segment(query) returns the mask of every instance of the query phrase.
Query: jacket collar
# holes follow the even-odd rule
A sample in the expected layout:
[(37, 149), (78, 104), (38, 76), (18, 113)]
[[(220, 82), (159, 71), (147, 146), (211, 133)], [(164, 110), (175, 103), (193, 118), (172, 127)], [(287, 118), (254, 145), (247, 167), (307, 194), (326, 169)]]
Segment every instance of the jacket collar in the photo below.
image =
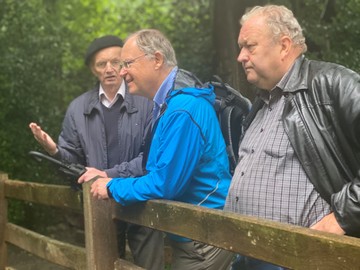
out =
[(307, 84), (308, 80), (309, 62), (304, 56), (305, 55), (300, 55), (296, 60), (292, 69), (291, 74), (289, 74), (289, 77), (285, 85), (284, 84), (283, 92), (288, 92), (293, 93), (300, 90), (304, 90), (308, 89), (308, 85)]
[[(274, 88), (280, 88), (283, 94), (290, 93), (295, 93), (296, 91), (308, 89), (307, 82), (308, 78), (309, 62), (302, 54), (295, 61), (293, 65), (290, 69), (284, 76), (281, 80)], [(267, 96), (270, 92), (266, 90), (258, 89), (256, 92), (258, 98), (264, 99), (261, 96)], [(286, 79), (283, 78), (286, 76)]]
[[(300, 55), (296, 60), (294, 64), (291, 73), (292, 74), (288, 74), (289, 76), (287, 81), (284, 85), (282, 90), (283, 94), (290, 93), (294, 94), (296, 92), (300, 90), (308, 90), (308, 86), (307, 82), (309, 75), (309, 65), (310, 61), (303, 56), (305, 55)], [(243, 126), (245, 131), (247, 129), (254, 118), (257, 112), (263, 107), (264, 101), (261, 97), (261, 91), (265, 91), (259, 89), (257, 92), (257, 96), (253, 103), (252, 107), (249, 113), (244, 122)]]
[(174, 83), (173, 90), (176, 90), (188, 87), (191, 87), (198, 88), (203, 86), (203, 83), (192, 73), (188, 71), (182, 69), (178, 69)]

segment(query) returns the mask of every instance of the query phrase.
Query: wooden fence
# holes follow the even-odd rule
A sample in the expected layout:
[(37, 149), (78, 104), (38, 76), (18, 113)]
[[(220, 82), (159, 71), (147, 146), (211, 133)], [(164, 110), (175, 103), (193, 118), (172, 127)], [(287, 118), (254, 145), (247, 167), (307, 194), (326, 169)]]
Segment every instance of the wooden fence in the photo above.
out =
[[(320, 232), (296, 226), (289, 225), (191, 205), (183, 203), (160, 200), (155, 200), (126, 207), (120, 207), (111, 200), (99, 201), (89, 196), (90, 183), (84, 184), (83, 193), (76, 193), (68, 187), (39, 184), (7, 179), (7, 175), (0, 173), (0, 270), (5, 269), (7, 257), (7, 243), (15, 245), (35, 255), (52, 262), (73, 269), (103, 270), (110, 269), (141, 269), (128, 262), (117, 258), (114, 218), (187, 237), (238, 253), (260, 259), (292, 269), (337, 269), (360, 269), (360, 239)], [(47, 205), (55, 207), (69, 208), (75, 211), (84, 211), (85, 225), (85, 248), (61, 242), (20, 227), (7, 221), (7, 199), (18, 199)]]

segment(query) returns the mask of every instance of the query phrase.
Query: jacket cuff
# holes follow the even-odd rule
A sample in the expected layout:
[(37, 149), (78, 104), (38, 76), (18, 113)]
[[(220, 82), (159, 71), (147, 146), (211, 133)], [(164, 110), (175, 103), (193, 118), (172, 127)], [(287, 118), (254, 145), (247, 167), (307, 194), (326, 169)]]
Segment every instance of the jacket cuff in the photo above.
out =
[(106, 187), (107, 191), (107, 194), (110, 199), (114, 199), (113, 198), (112, 194), (109, 188), (109, 186)]
[(357, 203), (349, 189), (349, 185), (346, 185), (340, 192), (332, 194), (331, 199), (331, 203), (335, 217), (340, 227), (345, 231), (346, 235), (353, 236), (360, 236), (360, 210)]
[(118, 177), (118, 173), (117, 169), (113, 168), (109, 169), (104, 170), (108, 178), (114, 178)]

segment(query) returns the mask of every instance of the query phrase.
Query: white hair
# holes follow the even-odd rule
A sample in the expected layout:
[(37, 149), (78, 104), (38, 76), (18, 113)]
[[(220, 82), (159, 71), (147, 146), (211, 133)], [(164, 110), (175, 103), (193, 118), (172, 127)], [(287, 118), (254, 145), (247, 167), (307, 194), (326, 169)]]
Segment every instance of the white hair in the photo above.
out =
[(275, 40), (279, 39), (281, 36), (286, 35), (290, 37), (295, 45), (300, 47), (302, 49), (302, 53), (305, 53), (307, 50), (307, 46), (305, 42), (305, 38), (303, 34), (303, 30), (297, 20), (294, 16), (293, 12), (284, 6), (274, 5), (267, 5), (263, 6), (256, 6), (252, 8), (244, 14), (240, 20), (240, 24), (243, 25), (246, 21), (255, 16), (261, 15), (265, 17), (265, 21), (273, 35)]

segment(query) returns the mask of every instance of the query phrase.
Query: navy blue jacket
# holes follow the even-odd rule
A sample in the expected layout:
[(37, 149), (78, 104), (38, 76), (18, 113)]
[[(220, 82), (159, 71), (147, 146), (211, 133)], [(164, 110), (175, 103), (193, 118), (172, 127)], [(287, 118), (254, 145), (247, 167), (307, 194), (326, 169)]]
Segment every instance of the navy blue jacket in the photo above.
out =
[(105, 134), (104, 119), (99, 98), (99, 85), (96, 88), (84, 93), (72, 101), (67, 110), (62, 127), (62, 131), (58, 140), (58, 152), (56, 156), (67, 162), (78, 163), (105, 171), (109, 177), (120, 177), (137, 176), (143, 174), (143, 169), (141, 165), (142, 157), (141, 148), (144, 138), (146, 128), (151, 122), (153, 102), (143, 97), (130, 95), (127, 91), (119, 112), (120, 116), (118, 123), (113, 123), (118, 126), (119, 138), (119, 152), (122, 163), (112, 168), (108, 168), (106, 138)]

